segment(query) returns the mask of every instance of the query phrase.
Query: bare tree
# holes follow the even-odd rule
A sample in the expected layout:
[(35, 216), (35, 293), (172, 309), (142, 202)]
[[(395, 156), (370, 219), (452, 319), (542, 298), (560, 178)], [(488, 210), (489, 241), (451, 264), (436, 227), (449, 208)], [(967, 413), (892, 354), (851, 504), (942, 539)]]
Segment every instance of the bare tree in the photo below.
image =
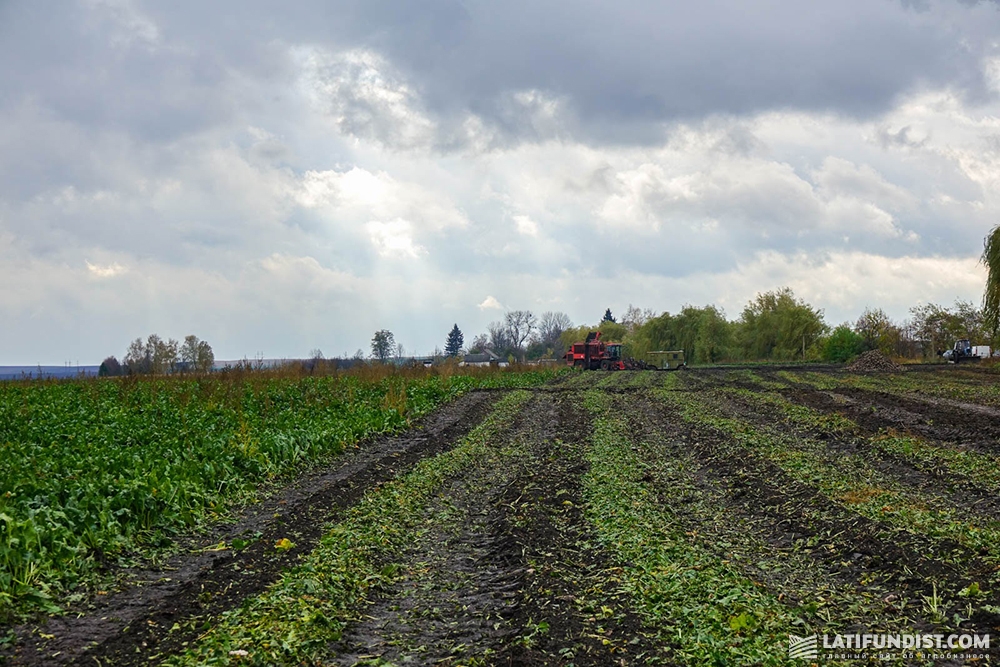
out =
[(643, 325), (650, 320), (657, 316), (655, 312), (651, 309), (641, 309), (635, 306), (630, 303), (622, 319), (622, 323), (627, 327), (630, 332)]
[(506, 356), (506, 352), (510, 350), (513, 346), (508, 329), (503, 322), (491, 322), (488, 327), (489, 345), (490, 349), (496, 354), (500, 356)]
[(481, 353), (490, 346), (490, 340), (488, 334), (478, 334), (473, 340), (468, 350), (471, 353)]
[(530, 337), (536, 326), (537, 319), (531, 311), (523, 310), (510, 311), (505, 314), (505, 318), (504, 325), (507, 331), (510, 342), (515, 351), (520, 352), (523, 348), (525, 342)]
[(572, 322), (566, 313), (549, 311), (542, 314), (538, 329), (538, 340), (547, 348), (552, 348), (557, 347), (560, 335), (565, 331), (572, 327)]

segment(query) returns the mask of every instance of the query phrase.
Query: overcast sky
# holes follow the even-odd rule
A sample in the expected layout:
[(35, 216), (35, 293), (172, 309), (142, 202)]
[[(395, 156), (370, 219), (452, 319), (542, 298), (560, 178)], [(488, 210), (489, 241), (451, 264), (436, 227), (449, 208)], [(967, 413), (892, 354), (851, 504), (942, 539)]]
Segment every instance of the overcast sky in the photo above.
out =
[(178, 339), (191, 332), (211, 342), (218, 358), (305, 356), (315, 347), (330, 356), (368, 349), (373, 332), (387, 327), (410, 353), (430, 353), (457, 322), (468, 342), (507, 309), (562, 310), (577, 324), (597, 322), (608, 307), (620, 315), (630, 303), (661, 312), (714, 302), (733, 320), (755, 293), (786, 286), (823, 312), (829, 325), (855, 319), (866, 306), (881, 307), (899, 321), (918, 303), (980, 302), (985, 271), (977, 264), (985, 235), (1000, 219), (1000, 4), (965, 0), (845, 0), (821, 3), (798, 0), (598, 1), (371, 0), (298, 2), (85, 0), (56, 3), (0, 1), (0, 364), (95, 363), (153, 332)]

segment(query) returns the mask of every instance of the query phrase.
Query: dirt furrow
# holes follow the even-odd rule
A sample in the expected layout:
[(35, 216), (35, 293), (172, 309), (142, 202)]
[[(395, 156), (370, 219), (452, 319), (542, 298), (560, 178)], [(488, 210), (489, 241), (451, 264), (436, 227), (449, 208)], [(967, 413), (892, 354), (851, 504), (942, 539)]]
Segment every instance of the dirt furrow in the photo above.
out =
[(430, 663), (484, 657), (511, 638), (515, 631), (509, 622), (514, 594), (524, 573), (521, 556), (504, 524), (500, 502), (505, 489), (519, 480), (513, 472), (517, 462), (507, 453), (532, 432), (532, 416), (542, 399), (537, 393), (499, 437), (493, 439), (491, 456), (457, 477), (441, 490), (425, 511), (424, 530), (398, 560), (406, 565), (390, 587), (375, 597), (337, 643), (331, 644), (329, 664), (351, 666), (365, 661)]
[[(236, 544), (244, 548), (215, 551), (203, 549), (180, 554), (160, 569), (130, 573), (122, 590), (94, 601), (78, 618), (70, 615), (49, 619), (42, 624), (17, 628), (19, 641), (6, 656), (16, 665), (93, 664), (135, 665), (157, 663), (159, 658), (177, 650), (199, 632), (205, 622), (265, 589), (319, 541), (325, 525), (341, 510), (357, 501), (367, 490), (412, 467), (418, 460), (446, 450), (483, 420), (500, 393), (472, 392), (423, 419), (417, 427), (397, 436), (378, 438), (338, 457), (329, 467), (304, 476), (266, 501), (248, 509), (236, 525), (218, 527), (211, 536), (189, 539), (189, 544)], [(296, 546), (288, 551), (275, 549), (276, 540), (288, 537)]]
[(629, 613), (619, 591), (607, 591), (609, 558), (595, 546), (594, 536), (582, 513), (580, 477), (587, 470), (580, 451), (589, 433), (588, 421), (573, 394), (537, 392), (506, 436), (496, 442), (497, 455), (454, 479), (427, 511), (426, 530), (401, 559), (409, 565), (395, 583), (372, 603), (331, 650), (331, 664), (352, 665), (365, 661), (402, 663), (465, 662), (476, 660), (499, 665), (555, 664), (569, 661), (579, 665), (619, 665), (621, 657), (643, 650), (637, 620)]
[[(738, 408), (739, 414), (752, 423), (767, 425), (784, 423), (787, 430), (804, 438), (812, 438), (824, 443), (830, 463), (835, 464), (846, 457), (863, 458), (866, 465), (883, 476), (913, 490), (933, 505), (943, 507), (953, 506), (988, 520), (1000, 520), (1000, 499), (992, 489), (984, 488), (968, 477), (944, 466), (930, 467), (925, 464), (917, 465), (892, 451), (885, 451), (869, 438), (891, 433), (896, 429), (886, 430), (884, 421), (881, 428), (872, 428), (869, 408), (858, 408), (868, 427), (862, 427), (862, 434), (833, 432), (818, 430), (815, 426), (791, 423), (777, 406), (764, 407), (729, 395), (726, 400)], [(824, 401), (805, 397), (817, 392), (800, 391), (791, 396), (785, 395), (789, 400), (826, 414), (834, 414), (851, 418), (850, 414), (838, 409), (825, 410), (815, 406)], [(838, 406), (844, 405), (838, 394), (833, 394), (832, 403)], [(914, 419), (921, 417), (915, 413), (910, 413)]]
[(915, 434), (936, 442), (947, 443), (993, 454), (1000, 454), (1000, 411), (993, 413), (991, 408), (944, 402), (940, 399), (911, 397), (854, 388), (845, 388), (829, 391), (799, 389), (784, 394), (789, 400), (825, 412), (842, 414), (872, 433), (891, 428)]
[[(952, 541), (931, 539), (889, 527), (850, 511), (847, 507), (832, 501), (815, 488), (791, 479), (778, 465), (735, 443), (731, 437), (708, 426), (686, 425), (671, 407), (645, 407), (644, 417), (636, 428), (646, 428), (651, 438), (671, 428), (677, 435), (674, 444), (694, 454), (705, 486), (717, 485), (726, 491), (722, 499), (736, 526), (742, 521), (776, 550), (798, 550), (810, 557), (833, 585), (854, 591), (853, 596), (874, 596), (895, 614), (920, 616), (923, 601), (946, 591), (951, 596), (974, 581), (987, 582), (995, 569), (968, 549)], [(1000, 616), (979, 610), (972, 619), (961, 623), (964, 629), (994, 630), (1000, 626)], [(754, 573), (777, 592), (783, 592), (786, 583), (778, 571), (759, 570)], [(755, 419), (744, 413), (740, 419), (773, 423), (765, 414)], [(1000, 596), (991, 593), (990, 604), (1000, 603)], [(926, 620), (916, 627), (932, 628)]]
[(525, 559), (526, 573), (515, 612), (515, 624), (521, 628), (522, 641), (508, 645), (494, 660), (495, 664), (512, 665), (566, 664), (587, 665), (623, 665), (654, 651), (642, 628), (641, 620), (632, 612), (626, 596), (615, 583), (614, 564), (598, 543), (596, 533), (585, 517), (581, 479), (589, 470), (584, 455), (592, 428), (589, 414), (581, 406), (581, 394), (561, 396), (544, 407), (544, 430), (535, 437), (521, 486), (508, 488), (504, 505), (509, 525)]
[[(939, 419), (936, 413), (927, 415), (928, 404), (923, 399), (911, 399), (884, 393), (865, 390), (828, 391), (801, 389), (790, 392), (781, 392), (786, 399), (822, 413), (844, 416), (860, 426), (861, 437), (830, 437), (826, 433), (812, 434), (824, 438), (833, 455), (864, 456), (869, 465), (881, 474), (915, 490), (938, 506), (955, 506), (988, 520), (1000, 521), (1000, 499), (994, 489), (986, 488), (970, 477), (943, 464), (923, 461), (917, 464), (893, 452), (881, 450), (877, 441), (871, 439), (895, 434), (915, 436), (939, 446), (958, 450), (967, 449), (993, 455), (1000, 453), (1000, 442), (993, 436), (1000, 435), (998, 420), (980, 420), (981, 414), (973, 413), (973, 419), (966, 420), (967, 413), (951, 411), (947, 420)], [(798, 429), (805, 434), (808, 430)]]

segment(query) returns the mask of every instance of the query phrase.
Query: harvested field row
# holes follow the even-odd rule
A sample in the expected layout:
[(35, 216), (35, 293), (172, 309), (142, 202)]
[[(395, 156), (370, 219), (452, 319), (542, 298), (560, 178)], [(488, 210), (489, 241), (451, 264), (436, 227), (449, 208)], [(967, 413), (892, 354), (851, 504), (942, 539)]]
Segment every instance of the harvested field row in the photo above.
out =
[[(896, 393), (852, 386), (841, 371), (754, 368), (662, 372), (572, 373), (537, 389), (476, 391), (436, 412), (417, 430), (367, 444), (299, 493), (258, 508), (259, 519), (219, 539), (224, 551), (189, 556), (210, 574), (193, 574), (178, 561), (177, 583), (143, 586), (128, 619), (97, 621), (124, 607), (102, 607), (79, 619), (60, 619), (18, 630), (27, 633), (7, 656), (15, 664), (94, 664), (220, 664), (705, 665), (808, 664), (788, 657), (789, 636), (879, 633), (981, 635), (1000, 632), (1000, 469), (989, 414), (955, 407), (949, 420), (937, 420), (913, 387), (951, 382), (943, 371), (906, 375)], [(891, 654), (878, 664), (976, 664), (989, 650)], [(852, 651), (818, 648), (822, 664), (857, 664)], [(954, 382), (986, 396), (988, 375), (961, 373)], [(101, 629), (103, 640), (89, 649), (82, 637), (88, 629)], [(157, 616), (163, 599), (179, 604)], [(969, 413), (974, 427), (960, 428)]]

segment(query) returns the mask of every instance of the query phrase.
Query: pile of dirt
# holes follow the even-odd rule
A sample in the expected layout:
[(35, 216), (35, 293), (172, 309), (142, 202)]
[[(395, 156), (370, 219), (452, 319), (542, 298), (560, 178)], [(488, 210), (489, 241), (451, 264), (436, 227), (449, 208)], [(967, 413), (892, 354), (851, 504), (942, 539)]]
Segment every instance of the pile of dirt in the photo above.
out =
[(877, 350), (872, 350), (862, 354), (846, 368), (850, 371), (873, 372), (894, 372), (902, 370), (900, 366)]

